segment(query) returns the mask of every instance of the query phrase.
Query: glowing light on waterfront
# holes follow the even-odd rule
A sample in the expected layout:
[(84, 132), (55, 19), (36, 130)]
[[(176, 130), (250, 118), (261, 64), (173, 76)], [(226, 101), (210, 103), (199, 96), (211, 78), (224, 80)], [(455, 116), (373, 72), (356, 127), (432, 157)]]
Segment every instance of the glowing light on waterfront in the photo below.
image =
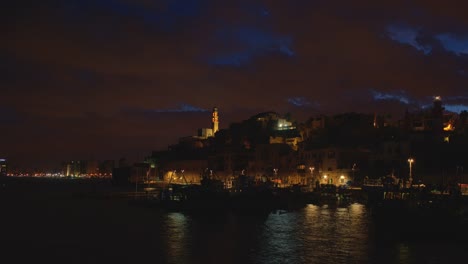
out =
[(411, 183), (412, 179), (412, 164), (414, 163), (414, 159), (413, 158), (409, 158), (408, 160), (409, 166), (409, 180)]
[(445, 131), (452, 131), (456, 128), (452, 126), (453, 125), (449, 123), (449, 124), (442, 129)]

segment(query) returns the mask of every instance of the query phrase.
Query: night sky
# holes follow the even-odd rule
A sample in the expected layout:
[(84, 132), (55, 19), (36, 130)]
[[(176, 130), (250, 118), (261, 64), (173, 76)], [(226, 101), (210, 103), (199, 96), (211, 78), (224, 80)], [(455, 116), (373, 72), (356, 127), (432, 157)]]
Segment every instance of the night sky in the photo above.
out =
[(447, 109), (458, 112), (468, 107), (468, 1), (393, 0), (389, 1), (237, 0), (12, 0), (1, 2), (0, 11), (0, 156), (9, 158), (12, 165), (26, 167), (59, 165), (63, 159), (117, 159), (121, 157), (136, 160), (176, 142), (179, 137), (196, 134), (197, 128), (210, 126), (210, 111), (215, 105), (219, 108), (221, 128), (227, 128), (230, 122), (240, 121), (260, 112), (272, 110), (282, 114), (289, 112), (297, 121), (304, 121), (308, 116), (352, 111), (403, 114), (405, 109), (416, 110), (429, 106), (434, 95), (441, 95)]

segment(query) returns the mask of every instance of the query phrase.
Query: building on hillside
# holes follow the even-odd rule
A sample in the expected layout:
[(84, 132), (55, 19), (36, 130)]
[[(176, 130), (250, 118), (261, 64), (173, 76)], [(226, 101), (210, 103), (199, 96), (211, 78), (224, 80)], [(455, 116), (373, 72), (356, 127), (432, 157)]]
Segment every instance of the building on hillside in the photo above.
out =
[(407, 111), (405, 113), (404, 125), (407, 130), (417, 132), (427, 132), (429, 131), (435, 134), (440, 134), (444, 131), (453, 131), (455, 128), (455, 124), (458, 118), (457, 113), (447, 112), (443, 106), (442, 100), (440, 96), (435, 96), (432, 107), (423, 111), (411, 113)]
[(286, 144), (290, 146), (293, 150), (297, 150), (298, 149), (298, 145), (301, 141), (302, 143), (302, 138), (299, 132), (295, 129), (282, 129), (274, 131), (273, 131), (270, 136), (269, 144)]
[(307, 139), (313, 136), (315, 132), (325, 128), (326, 127), (326, 123), (327, 117), (324, 115), (319, 115), (310, 118), (304, 123), (303, 123), (298, 126), (298, 130), (300, 134), (302, 139)]
[(197, 138), (204, 139), (211, 137), (215, 136), (214, 135), (213, 130), (212, 128), (199, 128), (198, 131)]
[(462, 111), (459, 115), (459, 117), (455, 122), (454, 126), (457, 131), (462, 133), (468, 130), (468, 111), (464, 110), (466, 111)]
[(249, 120), (252, 120), (258, 123), (262, 129), (274, 128), (272, 127), (278, 124), (277, 120), (280, 119), (280, 115), (278, 113), (270, 111), (271, 112), (266, 112), (260, 113), (256, 115), (251, 117)]
[(405, 139), (398, 140), (394, 138), (389, 138), (381, 141), (378, 144), (373, 150), (369, 162), (369, 171), (371, 175), (368, 175), (372, 178), (379, 178), (386, 175), (394, 175), (399, 178), (406, 177), (407, 171), (407, 161), (411, 154), (411, 145), (409, 140)]
[(299, 142), (302, 142), (302, 137), (298, 130), (293, 124), (293, 123), (285, 119), (279, 118), (276, 120), (276, 124), (273, 130), (270, 132), (269, 141), (270, 144), (286, 144), (290, 146), (293, 150), (297, 150)]
[(257, 146), (253, 155), (253, 160), (249, 164), (248, 175), (255, 176), (256, 179), (264, 181), (267, 180), (278, 180), (282, 182), (287, 182), (287, 179), (294, 173), (295, 163), (295, 152), (288, 144), (280, 143), (273, 144), (262, 144)]
[(191, 159), (176, 159), (165, 162), (162, 166), (163, 180), (166, 182), (176, 183), (183, 184), (187, 184), (200, 183), (202, 175), (207, 169), (213, 171), (210, 173), (216, 173), (208, 167), (208, 162), (206, 158), (197, 159), (193, 158)]
[(214, 107), (212, 113), (212, 125), (213, 137), (219, 130), (219, 123), (218, 108), (216, 107)]
[[(365, 149), (355, 149), (335, 147), (324, 147), (322, 148), (303, 148), (298, 151), (298, 157), (297, 170), (305, 177), (311, 177), (314, 183), (342, 185), (350, 181), (356, 181), (358, 177), (358, 168), (366, 167), (369, 159), (370, 151)], [(310, 183), (310, 178), (306, 182)]]
[(214, 137), (215, 135), (219, 130), (219, 117), (218, 108), (216, 107), (214, 107), (212, 111), (212, 117), (211, 121), (212, 127), (210, 128), (199, 128), (198, 131), (197, 136), (193, 136), (193, 138), (204, 139), (211, 138), (209, 137)]
[(208, 167), (216, 171), (218, 178), (223, 180), (243, 174), (248, 174), (250, 161), (252, 160), (253, 152), (249, 149), (244, 148), (240, 146), (238, 147), (226, 147), (218, 152), (210, 154), (208, 161)]

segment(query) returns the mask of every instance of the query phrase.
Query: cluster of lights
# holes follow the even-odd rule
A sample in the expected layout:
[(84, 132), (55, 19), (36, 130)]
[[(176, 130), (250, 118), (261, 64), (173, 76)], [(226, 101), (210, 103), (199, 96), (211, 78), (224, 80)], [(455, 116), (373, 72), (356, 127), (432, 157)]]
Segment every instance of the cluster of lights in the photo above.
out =
[[(7, 176), (10, 177), (55, 177), (53, 178), (62, 177), (67, 177), (65, 174), (61, 173), (8, 173)], [(75, 177), (85, 178), (88, 177), (103, 177), (112, 176), (112, 173), (103, 173), (96, 174), (98, 173), (94, 174), (86, 174), (74, 175), (70, 175), (68, 176)]]
[[(343, 175), (342, 174), (339, 178), (341, 183), (343, 183), (345, 181), (346, 177)], [(326, 181), (328, 179), (328, 175), (324, 174), (326, 175), (323, 175), (323, 179)]]
[(8, 173), (7, 176), (12, 177), (65, 177), (65, 175), (60, 173)]

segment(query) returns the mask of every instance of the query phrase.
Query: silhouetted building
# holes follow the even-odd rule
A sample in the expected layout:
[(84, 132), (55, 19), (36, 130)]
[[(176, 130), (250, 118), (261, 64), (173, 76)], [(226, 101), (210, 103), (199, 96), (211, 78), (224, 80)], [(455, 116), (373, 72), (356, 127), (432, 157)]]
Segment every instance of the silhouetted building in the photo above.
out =
[(99, 176), (104, 177), (111, 177), (112, 175), (113, 170), (115, 167), (115, 161), (113, 160), (105, 160), (101, 162), (99, 166)]
[(88, 161), (84, 161), (85, 169), (84, 173), (89, 176), (97, 176), (99, 172), (99, 165), (98, 161), (94, 160), (86, 160)]
[(212, 113), (212, 127), (210, 128), (199, 128), (198, 131), (197, 136), (186, 137), (181, 139), (182, 140), (187, 140), (187, 138), (198, 139), (205, 139), (216, 136), (215, 135), (215, 133), (219, 131), (219, 125), (218, 108), (214, 106)]
[(322, 184), (331, 184), (340, 185), (345, 184), (349, 181), (355, 181), (358, 176), (358, 169), (367, 168), (370, 154), (369, 149), (357, 148), (335, 147), (329, 146), (328, 147), (316, 148), (306, 148), (298, 150), (298, 169), (302, 169), (302, 171), (307, 177), (309, 173), (313, 178), (313, 182), (317, 181)]
[(3, 158), (0, 158), (0, 176), (6, 176), (8, 171), (7, 168), (7, 160)]
[(455, 113), (447, 112), (444, 111), (445, 109), (442, 104), (442, 100), (440, 96), (434, 97), (433, 106), (429, 110), (413, 113), (405, 112), (405, 117), (404, 124), (405, 128), (410, 131), (417, 132), (431, 132), (434, 136), (438, 137), (442, 136), (443, 131), (453, 131), (457, 116)]
[(203, 139), (210, 137), (212, 137), (214, 133), (213, 134), (213, 129), (209, 128), (200, 128), (199, 127), (197, 136), (200, 138), (205, 138)]

